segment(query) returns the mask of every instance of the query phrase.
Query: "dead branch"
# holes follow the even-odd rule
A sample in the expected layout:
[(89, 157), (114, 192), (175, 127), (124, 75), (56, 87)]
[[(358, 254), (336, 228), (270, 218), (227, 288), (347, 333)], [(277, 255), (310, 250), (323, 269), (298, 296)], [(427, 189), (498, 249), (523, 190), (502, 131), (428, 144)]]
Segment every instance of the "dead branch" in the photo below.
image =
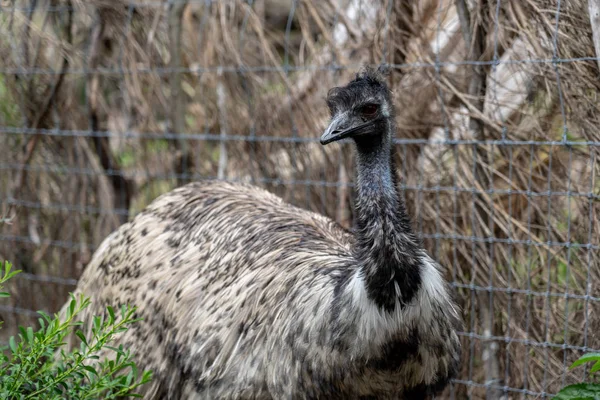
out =
[(588, 4), (590, 19), (591, 26), (593, 35), (593, 41), (595, 49), (595, 53), (599, 69), (600, 69), (600, 0), (588, 0)]
[[(29, 9), (27, 10), (26, 17), (26, 21), (23, 28), (23, 33), (22, 48), (25, 65), (30, 65), (29, 49), (29, 45), (31, 37), (30, 36), (31, 27), (33, 16), (37, 7), (37, 0), (31, 0)], [(31, 64), (34, 66), (36, 64)], [(30, 88), (31, 90), (31, 83)]]
[(170, 116), (171, 120), (171, 128), (174, 133), (178, 135), (178, 139), (177, 144), (179, 156), (175, 158), (175, 169), (177, 172), (177, 179), (178, 185), (183, 185), (185, 181), (184, 177), (188, 172), (191, 167), (192, 158), (189, 153), (187, 142), (182, 136), (185, 130), (185, 93), (181, 88), (182, 74), (181, 70), (182, 64), (182, 19), (187, 3), (185, 2), (174, 2), (170, 7), (168, 18), (168, 24), (170, 48), (171, 52), (170, 62), (171, 74), (170, 80), (171, 92)]
[[(484, 50), (485, 36), (485, 29), (481, 24), (473, 24), (465, 0), (456, 0), (456, 5), (464, 41), (468, 51), (467, 59), (475, 64), (472, 65), (473, 73), (469, 80), (469, 85), (468, 94), (474, 102), (473, 106), (481, 113), (483, 113), (486, 89), (486, 75), (483, 66), (475, 62), (480, 61)], [(478, 140), (484, 140), (484, 124), (481, 118), (475, 116), (470, 118), (469, 123), (470, 130), (474, 133), (473, 137)]]
[[(106, 174), (110, 176), (110, 180), (112, 185), (114, 208), (125, 210), (125, 212), (119, 214), (119, 219), (120, 223), (125, 223), (128, 219), (128, 212), (130, 207), (132, 194), (132, 185), (125, 177), (122, 172), (110, 149), (109, 137), (104, 137), (94, 134), (92, 139), (94, 144), (95, 151)], [(87, 76), (86, 87), (86, 94), (88, 98), (88, 109), (89, 129), (95, 133), (100, 132), (99, 99), (100, 76), (96, 73), (91, 73)], [(91, 71), (97, 71), (101, 60), (100, 45), (106, 23), (105, 16), (99, 11), (97, 21), (92, 31), (92, 36), (89, 55), (88, 64)]]
[[(63, 83), (69, 64), (67, 54), (67, 50), (72, 42), (72, 30), (73, 12), (70, 1), (67, 1), (67, 12), (66, 23), (63, 30), (65, 40), (61, 49), (62, 58), (60, 70), (52, 84), (41, 97), (45, 101), (38, 107), (39, 111), (31, 122), (30, 128), (36, 130), (40, 127), (41, 123), (46, 119)], [(26, 181), (28, 169), (27, 167), (31, 161), (42, 135), (36, 132), (28, 141), (25, 146), (24, 154), (20, 163), (20, 168), (11, 191), (13, 198), (17, 199), (20, 195)], [(18, 229), (18, 224), (13, 225), (15, 234)], [(26, 114), (26, 110), (22, 111)]]
[[(483, 21), (473, 21), (465, 0), (456, 0), (455, 2), (465, 45), (467, 49), (467, 60), (473, 62), (472, 75), (469, 80), (468, 93), (474, 107), (479, 113), (483, 113), (486, 95), (486, 75), (483, 65), (476, 63), (482, 59), (487, 33)], [(483, 343), (483, 359), (486, 377), (486, 384), (499, 386), (500, 382), (499, 364), (497, 354), (497, 343), (489, 340)], [(490, 179), (485, 168), (489, 163), (486, 150), (477, 144), (474, 149), (473, 161), (475, 164), (473, 180), (485, 189), (490, 187)], [(494, 323), (493, 318), (493, 297), (491, 292), (487, 295), (483, 292), (478, 294), (480, 306), (480, 321), (484, 329), (484, 336), (489, 337), (493, 336)], [(492, 236), (490, 225), (489, 211), (489, 205), (484, 199), (478, 198), (475, 205), (476, 214), (472, 221), (480, 220), (478, 224), (482, 229), (478, 230), (482, 237)], [(469, 130), (474, 140), (485, 141), (485, 128), (483, 119), (471, 114), (469, 118)], [(479, 259), (487, 261), (487, 266), (491, 267), (492, 261), (489, 256), (491, 250), (483, 243)], [(487, 398), (494, 400), (501, 398), (501, 390), (487, 388)], [(482, 0), (479, 5), (481, 14), (486, 5), (486, 1)], [(489, 310), (484, 306), (488, 302), (491, 310)], [(475, 225), (472, 232), (476, 234)]]

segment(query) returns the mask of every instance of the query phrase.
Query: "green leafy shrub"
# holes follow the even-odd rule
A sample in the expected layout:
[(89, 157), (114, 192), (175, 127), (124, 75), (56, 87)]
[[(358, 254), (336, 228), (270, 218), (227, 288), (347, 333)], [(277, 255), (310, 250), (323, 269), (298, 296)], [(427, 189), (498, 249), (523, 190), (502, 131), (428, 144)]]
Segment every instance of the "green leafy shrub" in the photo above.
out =
[[(129, 351), (120, 346), (117, 348), (109, 346), (116, 334), (125, 331), (132, 324), (140, 320), (134, 318), (135, 308), (123, 306), (117, 314), (111, 307), (107, 307), (107, 318), (97, 316), (93, 318), (92, 336), (86, 338), (79, 328), (82, 323), (76, 318), (90, 303), (89, 299), (82, 296), (77, 298), (71, 294), (71, 301), (63, 319), (56, 315), (52, 317), (40, 311), (39, 328), (36, 332), (30, 327), (20, 327), (18, 338), (10, 337), (9, 346), (1, 349), (0, 358), (0, 399), (112, 399), (124, 397), (142, 397), (134, 392), (137, 388), (151, 380), (151, 373), (145, 370), (140, 377)], [(73, 333), (81, 340), (80, 346), (69, 352), (63, 350), (67, 337)], [(0, 290), (3, 283), (20, 271), (11, 271), (11, 264), (6, 262), (4, 266), (4, 272), (0, 279)], [(114, 357), (107, 357), (101, 361), (98, 354), (103, 348), (114, 352)], [(8, 293), (0, 292), (0, 297), (7, 297)]]
[[(19, 270), (15, 271), (11, 271), (12, 267), (11, 263), (6, 262), (5, 261), (3, 269), (1, 263), (0, 266), (0, 273), (4, 268), (4, 274), (3, 272), (0, 276), (0, 299), (4, 298), (9, 297), (9, 293), (7, 292), (2, 291), (3, 289), (3, 284), (11, 278), (20, 272), (22, 272)], [(1, 328), (3, 321), (0, 321), (0, 328)], [(0, 224), (2, 221), (2, 219), (0, 219)]]
[[(566, 386), (553, 398), (556, 400), (600, 400), (600, 384), (596, 382), (586, 383), (579, 383)], [(571, 365), (570, 369), (589, 363), (594, 363), (591, 368), (589, 374), (593, 377), (597, 376), (597, 372), (600, 371), (600, 353), (588, 353), (581, 357)]]

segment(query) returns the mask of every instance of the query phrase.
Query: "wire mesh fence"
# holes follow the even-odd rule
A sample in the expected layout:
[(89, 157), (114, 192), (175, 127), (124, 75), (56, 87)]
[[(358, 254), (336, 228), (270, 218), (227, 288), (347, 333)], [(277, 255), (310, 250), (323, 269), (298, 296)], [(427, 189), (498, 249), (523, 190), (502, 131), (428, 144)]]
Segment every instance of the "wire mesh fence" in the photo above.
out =
[(526, 1), (434, 0), (415, 1), (311, 0), (35, 1), (11, 0), (0, 3), (0, 181), (0, 200), (5, 223), (0, 225), (0, 259), (10, 260), (24, 271), (10, 284), (11, 300), (0, 305), (2, 342), (21, 325), (35, 323), (36, 310), (58, 311), (101, 240), (162, 193), (193, 180), (210, 179), (251, 182), (272, 191), (293, 204), (328, 215), (346, 228), (353, 224), (353, 153), (348, 143), (322, 147), (317, 140), (329, 117), (324, 101), (328, 88), (345, 83), (361, 66), (386, 64), (397, 110), (397, 153), (401, 185), (415, 228), (431, 255), (443, 265), (462, 308), (466, 331), (461, 332), (464, 349), (462, 371), (442, 398), (544, 398), (587, 376), (584, 368), (568, 371), (568, 365), (584, 352), (600, 349), (599, 281), (597, 216), (600, 185), (596, 179), (600, 118), (600, 61), (595, 51), (593, 1), (530, 0)]

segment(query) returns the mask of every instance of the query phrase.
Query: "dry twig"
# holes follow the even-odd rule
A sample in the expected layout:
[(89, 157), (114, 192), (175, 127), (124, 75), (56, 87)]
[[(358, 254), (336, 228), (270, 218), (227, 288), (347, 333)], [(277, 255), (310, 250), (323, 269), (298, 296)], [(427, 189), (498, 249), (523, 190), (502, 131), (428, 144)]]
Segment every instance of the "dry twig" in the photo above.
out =
[(600, 71), (600, 0), (588, 0), (588, 5), (594, 45), (595, 47), (595, 54), (597, 59), (597, 63)]

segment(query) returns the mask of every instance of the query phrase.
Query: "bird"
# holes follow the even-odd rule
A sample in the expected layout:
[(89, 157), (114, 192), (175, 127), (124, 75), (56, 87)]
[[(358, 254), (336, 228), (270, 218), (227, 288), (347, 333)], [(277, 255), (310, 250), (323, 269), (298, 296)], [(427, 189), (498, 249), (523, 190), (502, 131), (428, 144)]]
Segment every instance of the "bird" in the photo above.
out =
[[(457, 374), (461, 361), (460, 309), (438, 263), (429, 256), (414, 233), (397, 180), (394, 156), (395, 119), (394, 108), (384, 69), (364, 66), (346, 85), (329, 89), (326, 100), (331, 117), (319, 140), (322, 146), (345, 139), (353, 143), (355, 158), (355, 220), (348, 230), (327, 217), (292, 205), (272, 193), (251, 184), (206, 179), (193, 182), (158, 197), (131, 220), (109, 235), (94, 252), (73, 293), (90, 297), (91, 305), (80, 314), (84, 334), (89, 334), (93, 315), (102, 315), (108, 306), (135, 305), (137, 322), (116, 337), (115, 343), (131, 351), (139, 369), (151, 370), (154, 378), (139, 392), (149, 399), (370, 399), (425, 399), (444, 390)], [(70, 337), (67, 346), (77, 346), (76, 337)]]

